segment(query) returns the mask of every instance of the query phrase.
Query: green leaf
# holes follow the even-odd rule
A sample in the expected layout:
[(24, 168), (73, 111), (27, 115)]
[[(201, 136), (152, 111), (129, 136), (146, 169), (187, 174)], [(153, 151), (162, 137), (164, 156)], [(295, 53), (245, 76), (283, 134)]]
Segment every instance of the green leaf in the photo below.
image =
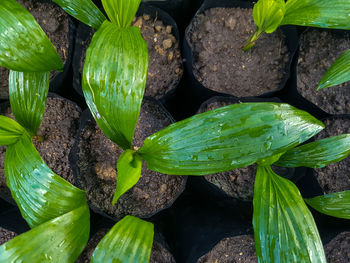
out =
[(272, 171), (271, 167), (258, 166), (254, 189), (254, 195), (253, 204), (254, 208), (253, 217), (253, 223), (256, 249), (258, 262), (299, 262), (322, 262), (326, 263), (323, 247), (315, 222), (310, 212), (304, 202), (296, 186), (290, 181), (279, 176)]
[(317, 90), (334, 86), (339, 85), (345, 82), (350, 81), (350, 50), (348, 50), (342, 54), (332, 65), (323, 77), (320, 82), (317, 88)]
[(281, 156), (279, 160), (274, 164), (279, 166), (290, 167), (301, 167), (301, 166), (313, 168), (321, 168), (326, 166), (331, 163), (337, 162), (342, 160), (348, 156), (350, 152), (350, 134), (342, 134), (344, 135), (335, 136), (327, 138), (310, 143), (288, 150), (285, 154)]
[(141, 263), (148, 263), (149, 261), (151, 251), (153, 242), (154, 230), (153, 224), (131, 216), (126, 216), (116, 224), (114, 226), (99, 243), (94, 252), (91, 259), (91, 263), (113, 263), (111, 262), (126, 263), (134, 262)]
[(286, 5), (284, 0), (259, 0), (254, 6), (253, 11), (253, 15), (254, 21), (257, 26), (255, 33), (251, 36), (245, 44), (243, 48), (244, 51), (247, 51), (254, 46), (256, 41), (260, 38), (261, 34), (265, 32), (270, 33), (274, 32), (279, 26), (284, 17), (285, 9), (285, 5)]
[(124, 28), (129, 27), (137, 11), (140, 4), (141, 0), (102, 0), (103, 7), (107, 14), (110, 20), (114, 23), (119, 27)]
[(253, 11), (253, 15), (254, 21), (260, 31), (268, 33), (272, 33), (278, 28), (280, 24), (283, 19), (285, 11), (285, 4), (284, 0), (259, 0), (254, 6)]
[(0, 115), (0, 145), (8, 145), (16, 143), (18, 140), (26, 131), (24, 128), (15, 121), (8, 117)]
[(1, 0), (0, 11), (0, 66), (2, 66), (15, 71), (27, 71), (34, 72), (40, 71), (44, 72), (54, 70), (63, 70), (63, 64), (54, 47), (39, 25), (28, 11), (14, 0)]
[(11, 191), (12, 195), (18, 206), (24, 219), (26, 220), (30, 227), (34, 227), (71, 211), (81, 206), (86, 203), (85, 192), (73, 186), (62, 178), (51, 171), (42, 159), (34, 147), (29, 134), (24, 134), (16, 143), (7, 147), (5, 158), (5, 173), (7, 180), (7, 184)]
[(185, 120), (171, 125), (147, 138), (139, 152), (146, 162), (149, 169), (166, 174), (181, 175), (200, 175), (211, 174), (247, 166), (277, 154), (282, 153), (308, 139), (324, 128), (323, 124), (310, 115), (287, 104), (271, 103), (241, 103), (220, 108), (197, 115)]
[(327, 215), (340, 218), (349, 219), (350, 219), (350, 190), (345, 191), (333, 193), (308, 199), (305, 199), (306, 203), (316, 210)]
[(9, 80), (9, 92), (12, 111), (17, 121), (34, 135), (36, 135), (42, 120), (45, 109), (46, 100), (49, 87), (49, 72), (24, 72), (10, 71)]
[(120, 197), (137, 183), (141, 176), (142, 163), (142, 159), (132, 150), (125, 150), (119, 158), (117, 164), (117, 180), (116, 191), (113, 198), (112, 204), (115, 204)]
[(137, 27), (123, 28), (120, 29), (115, 25), (106, 20), (101, 27), (95, 34), (87, 51), (83, 74), (82, 87), (86, 101), (97, 123), (107, 137), (124, 149), (130, 149), (139, 114), (145, 87), (148, 67), (148, 56), (147, 45)]
[(284, 18), (281, 25), (293, 25), (308, 26), (326, 28), (346, 29), (350, 29), (350, 1), (346, 0), (301, 0), (288, 0), (286, 3), (286, 10)]
[(104, 15), (102, 13), (91, 0), (51, 0), (61, 6), (63, 10), (67, 11), (66, 12), (80, 21), (96, 29), (98, 29), (106, 19)]
[(86, 204), (57, 218), (51, 220), (29, 231), (18, 236), (6, 243), (0, 246), (0, 262), (21, 262), (40, 263), (44, 262), (59, 263), (70, 263), (75, 261), (83, 250), (88, 240), (90, 224), (89, 219), (89, 210)]

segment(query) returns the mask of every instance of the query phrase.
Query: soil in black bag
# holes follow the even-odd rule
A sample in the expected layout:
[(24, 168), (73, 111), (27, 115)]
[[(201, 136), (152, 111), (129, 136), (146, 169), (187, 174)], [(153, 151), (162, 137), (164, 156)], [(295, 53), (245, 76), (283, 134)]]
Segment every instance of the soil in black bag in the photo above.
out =
[(207, 10), (202, 14), (198, 14), (193, 20), (188, 30), (187, 39), (193, 51), (194, 58), (193, 65), (193, 71), (195, 76), (205, 87), (218, 92), (229, 94), (240, 97), (251, 96), (257, 96), (278, 89), (285, 75), (285, 70), (289, 60), (289, 53), (283, 33), (280, 29), (271, 34), (263, 34), (256, 44), (250, 51), (246, 52), (242, 51), (242, 47), (256, 29), (252, 15), (252, 9), (234, 8), (213, 8)]
[[(94, 207), (118, 220), (128, 214), (140, 217), (147, 217), (170, 205), (183, 190), (186, 179), (181, 176), (173, 176), (162, 174), (152, 171), (147, 168), (145, 162), (143, 165), (141, 178), (135, 186), (124, 194), (118, 201), (116, 205), (112, 205), (112, 201), (116, 186), (117, 176), (116, 165), (117, 161), (123, 150), (107, 138), (99, 128), (94, 120), (89, 120), (81, 133), (77, 153), (78, 180), (84, 190), (86, 190), (89, 203)], [(133, 145), (137, 147), (141, 147), (145, 138), (162, 129), (171, 124), (172, 120), (168, 116), (159, 106), (145, 100), (142, 105), (140, 115), (134, 137)]]
[[(73, 183), (73, 174), (68, 159), (69, 153), (74, 144), (75, 137), (78, 131), (81, 111), (76, 105), (69, 101), (59, 97), (55, 97), (51, 98), (48, 98), (44, 115), (38, 134), (44, 137), (44, 141), (42, 142), (33, 139), (34, 146), (50, 169), (71, 183)], [(4, 162), (6, 147), (0, 145), (0, 192), (10, 192), (6, 185), (6, 179), (4, 173)], [(14, 119), (11, 109), (8, 107), (0, 114), (10, 117)]]
[[(181, 55), (178, 46), (178, 42), (173, 33), (172, 34), (173, 29), (171, 25), (166, 25), (161, 21), (156, 18), (152, 19), (150, 15), (144, 14), (143, 16), (135, 17), (132, 23), (132, 26), (136, 26), (140, 28), (141, 34), (147, 43), (149, 55), (149, 64), (146, 87), (144, 95), (158, 99), (162, 98), (167, 92), (176, 87), (180, 80), (183, 73)], [(80, 74), (82, 74), (85, 60), (86, 51), (96, 30), (92, 30), (87, 40), (81, 42), (82, 51), (79, 67)]]
[[(350, 190), (350, 156), (339, 162), (330, 164), (323, 168), (319, 168), (314, 170), (315, 175), (322, 189), (325, 194), (348, 190)], [(337, 119), (329, 119), (324, 122), (326, 127), (325, 129), (315, 136), (315, 140), (323, 139), (331, 136), (342, 135), (340, 134), (350, 133), (350, 119), (342, 118)]]
[(254, 237), (251, 235), (240, 235), (242, 236), (237, 236), (223, 239), (212, 249), (206, 254), (199, 258), (198, 263), (214, 263), (218, 262), (223, 263), (242, 262), (247, 263), (253, 263), (257, 262), (256, 251), (255, 253)]
[[(249, 166), (215, 174), (209, 175), (204, 176), (205, 180), (212, 184), (213, 184), (223, 191), (229, 196), (245, 201), (249, 201), (253, 200), (254, 188), (254, 183), (257, 169), (257, 165), (255, 164)], [(213, 99), (209, 100), (202, 105), (198, 113), (200, 113), (226, 106), (240, 102), (237, 100), (228, 98), (218, 97), (214, 97)], [(282, 167), (272, 166), (273, 170), (279, 175), (289, 179), (293, 176), (295, 169), (286, 168)]]
[[(108, 233), (109, 229), (102, 229), (96, 233), (89, 241), (86, 247), (80, 256), (77, 260), (76, 263), (89, 263), (91, 259), (93, 253), (98, 244), (107, 233)], [(154, 241), (153, 244), (150, 257), (150, 263), (175, 263), (175, 261), (173, 257), (169, 251), (166, 248), (156, 241)]]
[(0, 228), (0, 245), (1, 245), (9, 241), (15, 237), (16, 235), (17, 234), (13, 232), (5, 229), (1, 227)]
[(337, 86), (323, 89), (317, 92), (317, 86), (325, 73), (341, 54), (350, 48), (350, 35), (341, 34), (329, 30), (309, 29), (303, 33), (300, 39), (300, 54), (298, 60), (298, 77), (297, 84), (299, 93), (308, 100), (310, 101), (326, 112), (331, 114), (350, 113), (350, 82), (345, 83)]
[[(33, 16), (38, 23), (49, 38), (53, 44), (56, 49), (58, 54), (63, 62), (64, 63), (66, 62), (68, 57), (69, 41), (68, 35), (69, 29), (69, 24), (68, 15), (59, 7), (51, 3), (41, 3), (36, 1), (28, 0), (17, 0), (17, 2), (27, 9)], [(9, 71), (5, 68), (0, 67), (0, 99), (8, 99), (8, 79)], [(57, 72), (50, 72), (50, 81), (55, 76)]]
[(326, 257), (328, 263), (341, 263), (350, 262), (350, 232), (342, 232), (332, 239), (329, 243), (324, 246)]

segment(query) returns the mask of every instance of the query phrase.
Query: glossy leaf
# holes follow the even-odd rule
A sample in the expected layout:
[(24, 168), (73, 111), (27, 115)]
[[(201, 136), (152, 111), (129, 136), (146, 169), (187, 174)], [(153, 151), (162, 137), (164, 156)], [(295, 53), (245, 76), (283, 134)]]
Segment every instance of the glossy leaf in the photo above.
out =
[(99, 243), (91, 258), (91, 263), (110, 263), (114, 262), (125, 263), (135, 262), (140, 263), (148, 263), (149, 261), (151, 251), (153, 242), (154, 229), (153, 224), (131, 216), (127, 216), (114, 225), (114, 226)]
[(80, 21), (96, 29), (98, 29), (106, 19), (104, 15), (102, 13), (91, 0), (51, 0), (61, 6), (63, 10), (67, 11), (66, 12)]
[(147, 138), (139, 152), (146, 161), (148, 168), (162, 173), (178, 175), (200, 175), (211, 174), (247, 166), (285, 151), (308, 139), (323, 129), (323, 124), (307, 113), (286, 104), (272, 103), (241, 103), (220, 108), (197, 115), (180, 122), (171, 125)]
[(32, 228), (71, 211), (81, 206), (86, 203), (85, 192), (73, 186), (62, 178), (51, 171), (42, 159), (34, 147), (29, 134), (24, 134), (18, 142), (9, 146), (6, 151), (5, 160), (5, 173), (7, 180), (7, 184), (11, 191), (12, 195), (18, 206), (23, 217)]
[(140, 178), (141, 174), (142, 164), (142, 159), (136, 154), (135, 154), (133, 150), (125, 150), (119, 158), (117, 164), (117, 180), (116, 191), (114, 195), (112, 203), (115, 204), (120, 197), (137, 183)]
[(327, 215), (340, 218), (350, 219), (350, 190), (346, 191), (340, 192), (338, 192), (315, 197), (309, 199), (305, 199), (306, 203), (308, 204), (316, 210)]
[(344, 135), (335, 136), (327, 138), (306, 144), (289, 150), (283, 155), (280, 158), (275, 164), (276, 165), (287, 167), (301, 167), (301, 166), (313, 168), (321, 168), (327, 166), (328, 164), (340, 161), (347, 157), (350, 153), (350, 134), (342, 134)]
[(350, 81), (350, 50), (348, 50), (342, 54), (332, 65), (323, 77), (320, 82), (317, 89), (319, 90), (321, 89), (339, 85), (345, 82)]
[(140, 4), (141, 0), (102, 0), (103, 7), (107, 14), (110, 20), (117, 25), (117, 26), (122, 28), (129, 27), (137, 11)]
[(31, 230), (18, 236), (4, 244), (0, 246), (0, 262), (21, 262), (40, 263), (44, 262), (61, 263), (70, 263), (75, 261), (83, 250), (88, 240), (89, 236), (90, 223), (89, 222), (89, 210), (86, 204), (57, 218), (50, 220), (43, 224), (34, 228)]
[(296, 186), (290, 181), (279, 176), (272, 171), (271, 167), (258, 166), (254, 189), (254, 195), (253, 204), (254, 208), (253, 217), (253, 223), (256, 249), (258, 262), (310, 262), (314, 263), (319, 262), (326, 262), (323, 246), (314, 220), (310, 212), (304, 202)]
[(42, 120), (45, 109), (46, 100), (49, 87), (49, 72), (24, 72), (10, 71), (9, 80), (9, 92), (12, 111), (17, 121), (34, 135), (36, 135)]
[(95, 34), (87, 51), (83, 74), (82, 87), (86, 101), (97, 123), (107, 137), (124, 149), (130, 149), (139, 114), (145, 87), (148, 67), (148, 56), (147, 45), (137, 27), (124, 28), (120, 29), (115, 25), (106, 20), (101, 27)]
[(54, 47), (39, 25), (28, 11), (14, 0), (1, 0), (0, 11), (0, 66), (2, 66), (15, 71), (28, 71), (32, 72), (37, 71), (63, 70), (63, 64)]
[(333, 1), (325, 0), (288, 0), (286, 3), (286, 10), (284, 18), (281, 25), (293, 25), (308, 26), (326, 28), (350, 29), (350, 1), (346, 0), (331, 0)]
[(8, 117), (0, 115), (0, 145), (9, 145), (17, 142), (18, 140), (26, 131), (24, 128), (15, 121)]

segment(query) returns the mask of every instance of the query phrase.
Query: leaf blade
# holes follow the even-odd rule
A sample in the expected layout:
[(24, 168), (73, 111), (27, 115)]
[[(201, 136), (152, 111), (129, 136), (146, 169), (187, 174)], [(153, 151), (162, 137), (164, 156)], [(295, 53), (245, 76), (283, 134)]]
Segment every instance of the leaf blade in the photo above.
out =
[(347, 50), (334, 62), (322, 78), (319, 84), (318, 85), (317, 90), (334, 86), (339, 85), (350, 80), (350, 50)]
[(71, 15), (80, 21), (96, 29), (98, 29), (106, 19), (104, 15), (102, 13), (91, 0), (76, 0), (72, 1), (68, 0), (51, 0), (60, 6), (69, 14)]
[(310, 212), (304, 202), (296, 186), (290, 181), (275, 174), (270, 167), (266, 167), (258, 166), (256, 179), (254, 187), (253, 212), (253, 223), (255, 240), (258, 262), (321, 262), (326, 263), (323, 247), (316, 225)]
[(102, 0), (102, 4), (110, 20), (114, 23), (119, 27), (129, 27), (135, 15), (141, 2), (141, 0)]
[(95, 34), (87, 51), (83, 74), (82, 87), (86, 101), (97, 123), (107, 137), (124, 149), (130, 149), (140, 110), (146, 82), (148, 63), (148, 56), (147, 45), (143, 39), (138, 28), (134, 27), (125, 29), (120, 29), (106, 20), (99, 30)]
[(12, 111), (17, 121), (34, 135), (36, 135), (42, 120), (44, 114), (47, 95), (49, 87), (49, 72), (24, 72), (10, 71), (9, 80), (9, 94)]
[(296, 109), (287, 104), (269, 103), (243, 103), (228, 106), (194, 116), (183, 121), (171, 125), (147, 138), (142, 148), (138, 151), (147, 164), (149, 169), (162, 173), (180, 175), (201, 175), (210, 174), (247, 166), (261, 160), (283, 152), (295, 146), (311, 137), (323, 128), (323, 124), (307, 113)]
[(127, 150), (122, 153), (117, 162), (117, 181), (116, 190), (113, 199), (112, 204), (115, 204), (120, 197), (127, 191), (130, 189), (137, 183), (141, 176), (142, 163), (142, 159), (138, 156), (131, 150)]
[(25, 129), (15, 121), (8, 117), (0, 115), (0, 145), (8, 145), (16, 143), (21, 136), (25, 133), (26, 133)]
[(287, 167), (300, 167), (321, 168), (327, 166), (328, 164), (340, 161), (347, 157), (350, 153), (350, 134), (344, 134), (342, 135), (334, 136), (323, 139), (300, 146), (289, 150), (283, 155), (280, 158), (275, 164), (275, 165)]
[(31, 227), (35, 227), (52, 219), (69, 212), (86, 203), (85, 192), (73, 186), (62, 178), (52, 172), (48, 166), (44, 162), (34, 147), (29, 134), (25, 134), (14, 144), (7, 147), (5, 158), (5, 175), (7, 180), (7, 184), (11, 191), (11, 193), (19, 208), (23, 217)]
[(349, 1), (345, 0), (319, 1), (321, 0), (288, 0), (286, 3), (286, 12), (283, 20), (281, 25), (293, 25), (308, 26), (326, 28), (350, 29), (350, 18), (348, 14), (350, 13), (350, 5)]
[[(93, 263), (106, 263), (119, 262), (124, 263), (129, 262), (148, 263), (152, 247), (154, 231), (152, 224), (132, 216), (126, 216), (116, 224), (114, 226), (101, 241), (96, 248), (92, 256), (91, 261)], [(120, 240), (124, 240), (126, 242), (120, 242)]]
[(347, 219), (350, 219), (350, 190), (347, 191), (339, 192), (324, 195), (315, 197), (313, 198), (305, 199), (306, 203), (316, 210), (324, 214), (335, 217)]
[(79, 255), (83, 250), (88, 240), (89, 236), (90, 223), (88, 206), (86, 204), (57, 218), (48, 221), (38, 226), (27, 232), (20, 235), (0, 246), (0, 262), (31, 262), (35, 263), (44, 262), (75, 262)]
[(262, 32), (271, 33), (275, 31), (279, 26), (284, 17), (285, 9), (285, 4), (284, 0), (259, 0), (254, 6), (253, 11), (253, 15), (254, 21), (257, 26)]
[(29, 12), (14, 0), (2, 0), (0, 7), (0, 65), (11, 70), (19, 71), (42, 72), (54, 70), (63, 70), (63, 64), (54, 47), (49, 39)]

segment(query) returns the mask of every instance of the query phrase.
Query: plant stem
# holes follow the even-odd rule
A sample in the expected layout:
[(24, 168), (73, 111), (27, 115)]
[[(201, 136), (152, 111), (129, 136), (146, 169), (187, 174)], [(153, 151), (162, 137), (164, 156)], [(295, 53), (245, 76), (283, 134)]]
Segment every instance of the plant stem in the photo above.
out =
[(248, 39), (242, 48), (243, 51), (248, 51), (254, 46), (256, 41), (259, 39), (263, 32), (264, 31), (262, 31), (258, 28), (257, 28), (253, 35)]

